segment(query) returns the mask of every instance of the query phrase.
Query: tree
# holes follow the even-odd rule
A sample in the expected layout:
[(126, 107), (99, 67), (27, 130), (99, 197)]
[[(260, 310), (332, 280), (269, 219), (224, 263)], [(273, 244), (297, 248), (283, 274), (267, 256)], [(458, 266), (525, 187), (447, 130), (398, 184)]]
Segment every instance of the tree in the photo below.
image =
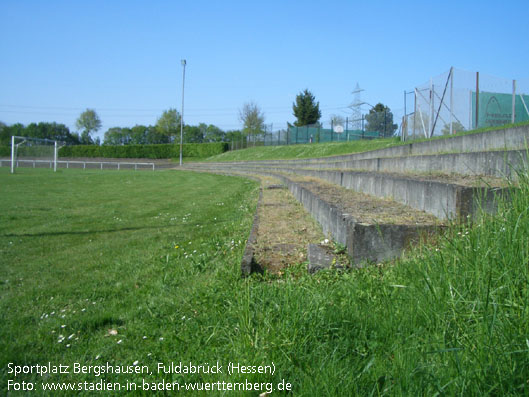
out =
[(11, 141), (11, 137), (9, 134), (9, 129), (6, 124), (0, 121), (0, 145), (10, 145)]
[(194, 126), (188, 125), (184, 126), (183, 135), (184, 133), (184, 142), (189, 143), (202, 143), (204, 140), (205, 131), (206, 125), (202, 123), (198, 126)]
[(319, 102), (315, 102), (315, 98), (313, 94), (306, 89), (296, 96), (296, 101), (293, 105), (293, 113), (297, 120), (294, 124), (296, 126), (302, 126), (316, 124), (321, 117), (321, 112), (319, 108)]
[(82, 144), (93, 144), (94, 142), (91, 136), (92, 133), (98, 131), (101, 127), (101, 121), (98, 116), (94, 109), (86, 109), (79, 117), (76, 122), (77, 129), (82, 130), (80, 139)]
[(225, 140), (225, 133), (223, 130), (216, 126), (211, 124), (206, 127), (205, 131), (204, 140), (207, 142), (221, 142)]
[(180, 130), (181, 116), (176, 109), (170, 109), (165, 111), (164, 111), (160, 117), (157, 121), (156, 126), (157, 131), (160, 135), (164, 137), (165, 142), (161, 142), (159, 143), (180, 142)]
[(377, 132), (384, 137), (391, 137), (397, 129), (398, 125), (393, 123), (393, 115), (389, 108), (381, 103), (378, 103), (375, 107), (371, 109), (365, 118), (367, 123), (366, 127), (366, 131), (373, 132)]
[(243, 125), (243, 132), (248, 136), (254, 136), (254, 143), (255, 141), (255, 137), (263, 132), (264, 126), (264, 121), (265, 117), (258, 105), (253, 102), (246, 102), (243, 106), (239, 111), (239, 118)]
[(330, 120), (331, 125), (335, 126), (339, 125), (344, 126), (345, 124), (345, 120), (342, 116), (334, 114), (331, 114), (329, 122)]
[[(466, 131), (466, 128), (458, 121), (454, 121), (452, 124), (452, 128), (453, 134), (457, 133), (458, 132)], [(443, 135), (449, 135), (450, 133), (450, 123), (446, 123), (443, 127), (442, 131), (441, 131)]]
[(131, 143), (131, 129), (126, 127), (125, 128), (117, 127), (113, 127), (106, 131), (104, 135), (104, 140), (103, 145), (125, 145)]

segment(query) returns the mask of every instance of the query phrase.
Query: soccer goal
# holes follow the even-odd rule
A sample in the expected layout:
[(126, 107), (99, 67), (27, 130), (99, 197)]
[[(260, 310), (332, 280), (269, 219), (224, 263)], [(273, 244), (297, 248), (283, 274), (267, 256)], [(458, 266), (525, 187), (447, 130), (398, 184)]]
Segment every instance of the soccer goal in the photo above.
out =
[(57, 169), (58, 147), (58, 142), (54, 140), (28, 137), (11, 136), (11, 173), (14, 173), (16, 168), (21, 166), (25, 167), (40, 168), (44, 167), (53, 169), (55, 172)]

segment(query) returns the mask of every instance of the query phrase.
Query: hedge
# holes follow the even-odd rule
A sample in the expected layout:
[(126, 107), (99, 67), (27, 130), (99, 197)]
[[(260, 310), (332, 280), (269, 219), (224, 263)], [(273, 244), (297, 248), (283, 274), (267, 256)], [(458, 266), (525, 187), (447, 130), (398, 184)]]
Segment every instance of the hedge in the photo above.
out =
[[(86, 145), (66, 146), (59, 149), (59, 157), (73, 157), (116, 158), (139, 158), (160, 159), (175, 158), (179, 157), (180, 146), (177, 144), (152, 144), (148, 145), (127, 145), (117, 146), (105, 145), (101, 146), (91, 145)], [(229, 146), (224, 142), (218, 143), (205, 143), (183, 144), (183, 157), (187, 157), (204, 158), (223, 153), (228, 150)]]
[(4, 145), (0, 146), (0, 157), (10, 157), (11, 155), (11, 147), (9, 146), (2, 146)]

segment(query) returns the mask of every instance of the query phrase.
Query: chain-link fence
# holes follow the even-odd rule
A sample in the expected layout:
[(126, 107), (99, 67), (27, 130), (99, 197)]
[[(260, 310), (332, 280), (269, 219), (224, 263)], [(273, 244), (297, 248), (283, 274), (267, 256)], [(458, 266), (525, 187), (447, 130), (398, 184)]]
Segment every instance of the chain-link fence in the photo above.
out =
[[(364, 129), (351, 129), (350, 126), (353, 122), (347, 119), (326, 124), (321, 123), (312, 125), (300, 126), (291, 126), (287, 129), (272, 131), (268, 129), (263, 132), (258, 134), (242, 136), (230, 142), (230, 150), (235, 150), (257, 146), (270, 146), (304, 144), (334, 142), (344, 142), (365, 139), (372, 139), (393, 136), (398, 126), (392, 123), (393, 117), (389, 111), (382, 112), (372, 112), (370, 115), (362, 116), (361, 123)], [(365, 127), (371, 125), (378, 125), (380, 131), (368, 131)]]
[(326, 127), (323, 125), (292, 126), (285, 130), (265, 134), (263, 138), (265, 146), (281, 145), (302, 144), (333, 142), (343, 142), (364, 139), (373, 139), (382, 136), (379, 132), (356, 130), (349, 130), (347, 123), (332, 125)]
[(485, 127), (493, 127), (510, 123), (516, 123), (529, 120), (529, 79), (523, 80), (511, 80), (488, 75), (453, 68), (438, 76), (431, 78), (429, 82), (419, 85), (409, 92), (405, 93), (405, 116), (402, 122), (402, 134), (404, 139), (423, 138), (438, 135), (448, 135), (467, 130)]

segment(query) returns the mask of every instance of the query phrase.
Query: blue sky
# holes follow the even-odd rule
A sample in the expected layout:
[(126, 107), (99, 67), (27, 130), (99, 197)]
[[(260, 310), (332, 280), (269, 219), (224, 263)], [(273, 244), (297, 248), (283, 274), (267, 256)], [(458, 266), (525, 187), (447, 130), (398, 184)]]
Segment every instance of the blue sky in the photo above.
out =
[(347, 116), (351, 112), (346, 108), (353, 100), (352, 92), (357, 82), (364, 90), (361, 99), (372, 104), (382, 102), (390, 107), (398, 119), (403, 113), (403, 93), (448, 70), (451, 66), (510, 79), (529, 79), (529, 5), (527, 1), (365, 1), (146, 1), (44, 1), (0, 0), (0, 51), (0, 120), (6, 123), (52, 121), (64, 123), (75, 132), (75, 120), (85, 108), (94, 108), (102, 120), (101, 138), (109, 127), (154, 124), (164, 109), (181, 108), (182, 78), (181, 59), (187, 59), (184, 120), (187, 124), (212, 123), (226, 130), (239, 128), (238, 111), (246, 101), (254, 101), (264, 111), (267, 123), (278, 129), (293, 121), (292, 104), (297, 94), (308, 87), (322, 108), (322, 121), (327, 122), (331, 113)]

